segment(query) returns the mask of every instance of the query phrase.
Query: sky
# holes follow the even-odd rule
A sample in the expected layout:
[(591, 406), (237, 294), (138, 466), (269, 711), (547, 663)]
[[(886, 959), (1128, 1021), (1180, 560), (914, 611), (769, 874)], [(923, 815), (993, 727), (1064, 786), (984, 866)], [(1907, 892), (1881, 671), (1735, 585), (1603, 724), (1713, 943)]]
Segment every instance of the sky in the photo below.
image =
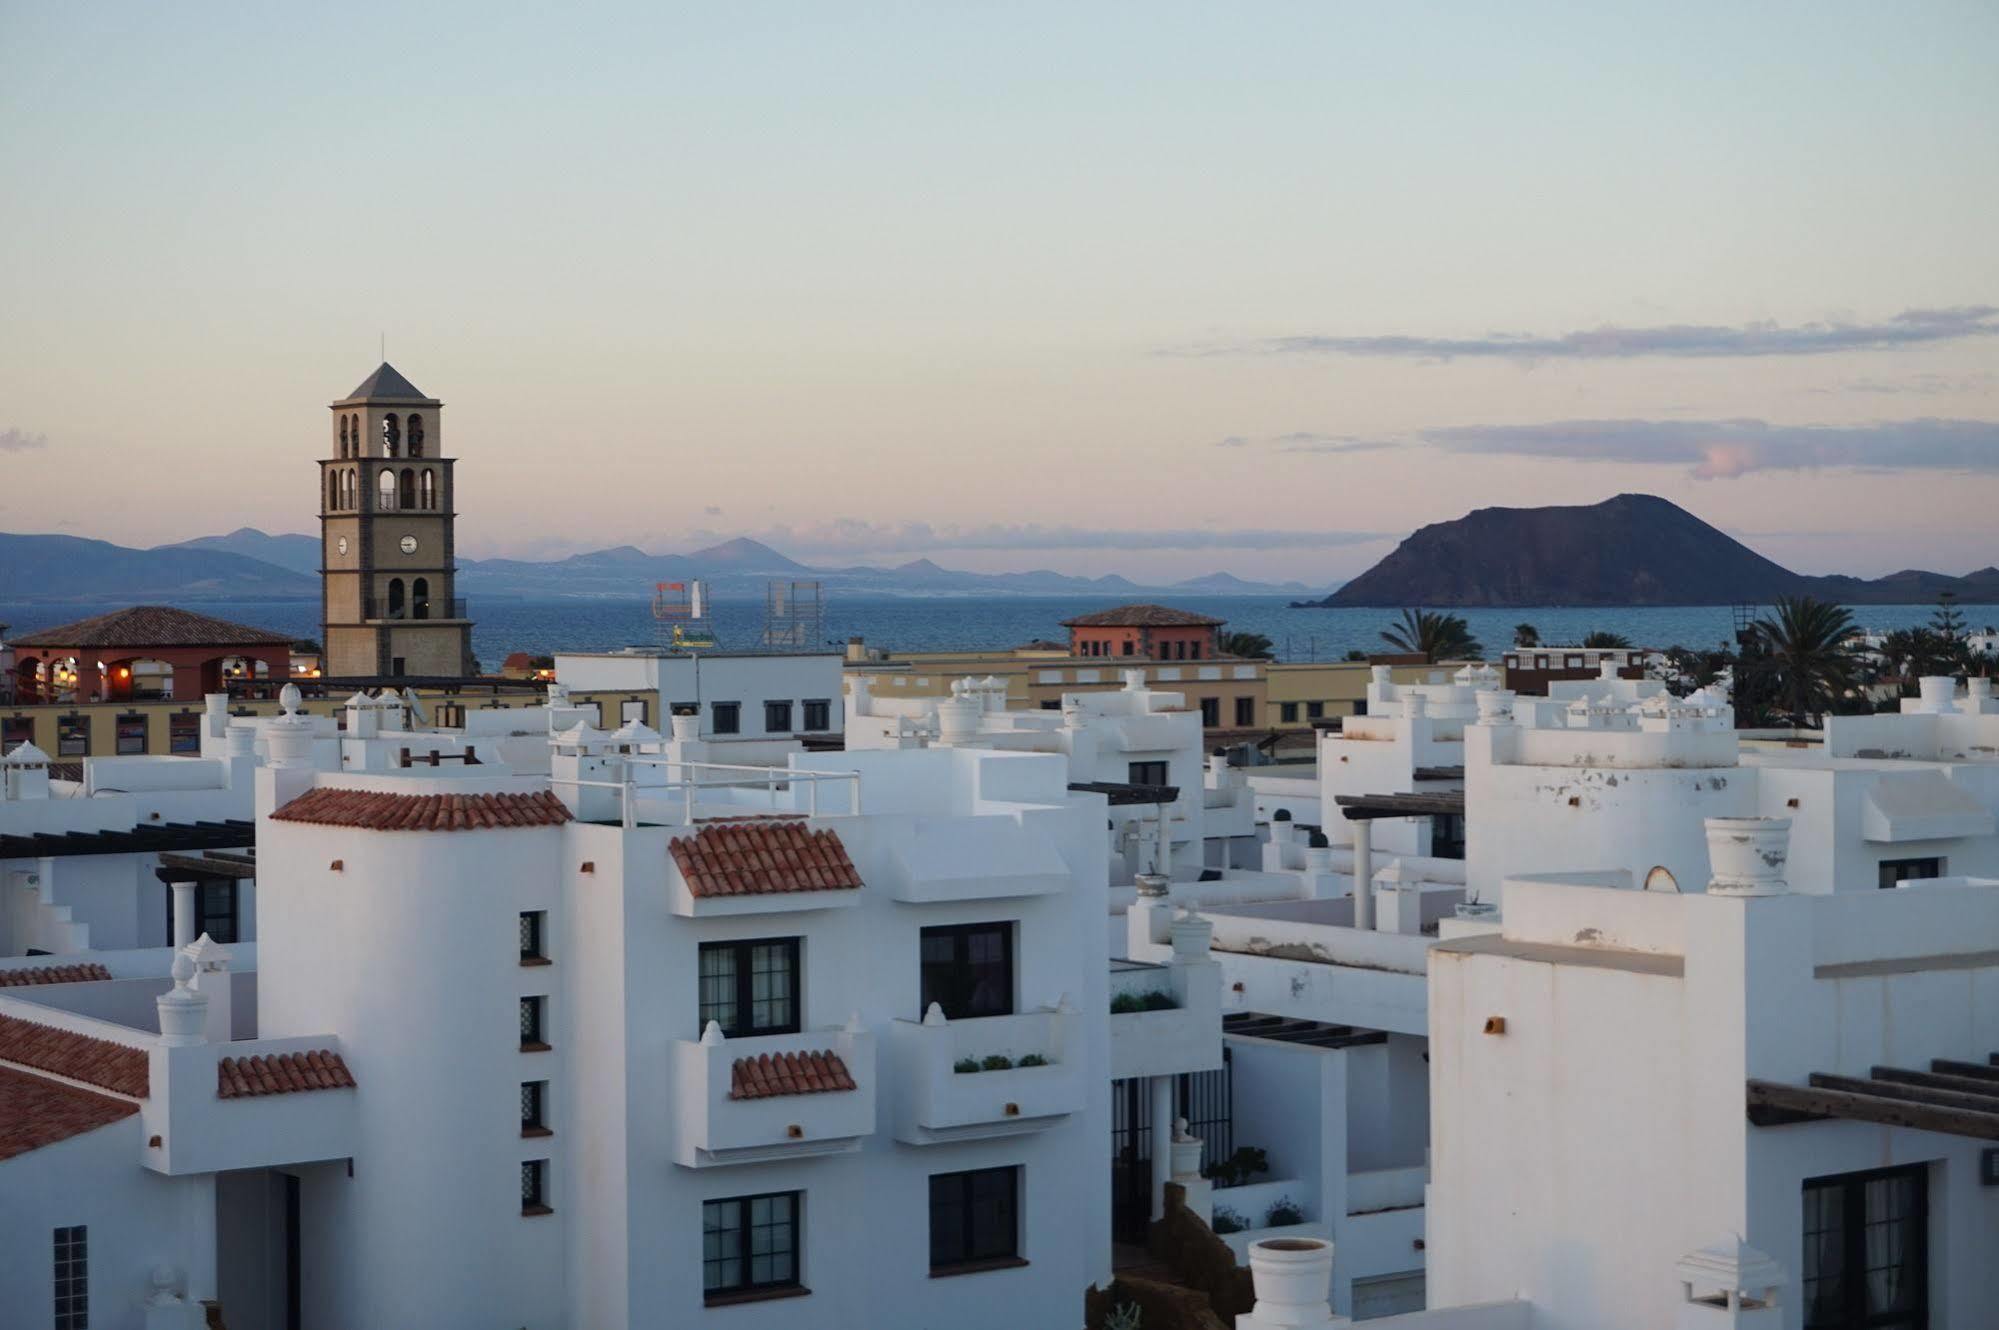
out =
[(0, 3), (0, 528), (156, 544), (229, 530), (315, 531), (316, 460), (331, 447), (328, 406), (387, 358), (445, 406), (442, 439), (458, 463), (461, 552), (542, 558), (623, 543), (666, 553), (745, 533), (824, 565), (931, 557), (950, 567), (1331, 581), (1360, 572), (1414, 528), (1480, 507), (1594, 502), (1626, 490), (1661, 494), (1800, 571), (1874, 575), (1913, 565), (1957, 573), (1999, 560), (1990, 532), (1999, 478), (1999, 6), (1968, 3), (1039, 5), (92, 6)]

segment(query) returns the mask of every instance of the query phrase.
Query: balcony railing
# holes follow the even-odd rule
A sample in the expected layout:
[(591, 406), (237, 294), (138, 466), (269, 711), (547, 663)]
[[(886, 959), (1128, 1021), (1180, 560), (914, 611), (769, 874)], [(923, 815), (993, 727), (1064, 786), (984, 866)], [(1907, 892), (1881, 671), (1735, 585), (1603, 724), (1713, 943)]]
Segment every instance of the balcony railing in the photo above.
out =
[(362, 617), (365, 621), (382, 622), (464, 619), (469, 617), (466, 598), (407, 600), (392, 610), (390, 602), (384, 597), (364, 596), (362, 602)]
[[(696, 1168), (853, 1151), (875, 1130), (877, 1071), (874, 1034), (866, 1030), (833, 1028), (780, 1035), (723, 1039), (718, 1032), (702, 1040), (680, 1040), (673, 1045), (677, 1090), (673, 1124), (674, 1158), (682, 1165)], [(829, 1088), (814, 1079), (826, 1066), (812, 1055), (834, 1055), (854, 1088)], [(786, 1070), (801, 1055), (816, 1072), (800, 1074)], [(739, 1077), (737, 1063), (753, 1064)]]
[(923, 1021), (896, 1020), (890, 1031), (897, 1139), (914, 1145), (1041, 1131), (1083, 1108), (1086, 1101), (1083, 1030), (1078, 1013), (1066, 1005), (1010, 1015), (948, 1021), (935, 1011)]

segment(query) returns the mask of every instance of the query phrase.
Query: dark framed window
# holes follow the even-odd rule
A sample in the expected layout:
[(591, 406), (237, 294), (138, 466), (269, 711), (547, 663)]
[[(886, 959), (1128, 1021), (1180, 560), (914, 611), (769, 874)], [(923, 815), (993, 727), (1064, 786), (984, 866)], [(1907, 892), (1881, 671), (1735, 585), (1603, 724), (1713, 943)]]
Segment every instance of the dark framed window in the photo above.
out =
[(551, 1213), (552, 1209), (548, 1202), (548, 1160), (523, 1161), (520, 1166), (521, 1210), (522, 1215), (545, 1215)]
[(0, 755), (10, 752), (17, 746), (32, 741), (34, 728), (33, 719), (27, 716), (18, 715), (0, 718)]
[(765, 701), (764, 706), (764, 728), (767, 733), (788, 733), (792, 731), (792, 703), (788, 700), (783, 701)]
[(545, 1051), (550, 1047), (546, 1040), (546, 996), (526, 996), (519, 999), (520, 1046), (523, 1051)]
[(949, 1020), (1013, 1014), (1014, 1007), (1013, 924), (1004, 922), (926, 927), (920, 937), (920, 988), (919, 1019), (934, 1001)]
[(822, 732), (830, 729), (830, 699), (807, 699), (802, 702), (802, 722), (799, 729), (806, 732)]
[(89, 1316), (87, 1226), (56, 1227), (53, 1231), (53, 1301), (55, 1330), (88, 1330)]
[(703, 1201), (703, 1253), (704, 1301), (730, 1301), (733, 1295), (799, 1288), (802, 1236), (799, 1220), (802, 1192), (794, 1191)]
[(713, 1019), (727, 1036), (791, 1033), (800, 1030), (800, 949), (798, 937), (703, 943), (699, 955), (699, 1012), (697, 1036)]
[(1926, 1330), (1928, 1324), (1927, 1166), (1917, 1166), (1810, 1179), (1803, 1186), (1804, 1225), (1802, 1277), (1804, 1330)]
[(1255, 700), (1253, 696), (1239, 696), (1234, 701), (1234, 723), (1239, 727), (1248, 727), (1255, 725)]
[(932, 1275), (1018, 1260), (1019, 1244), (1018, 1208), (1019, 1168), (1009, 1166), (934, 1175), (929, 1180), (930, 1240), (930, 1264)]
[(147, 716), (137, 713), (125, 713), (116, 716), (114, 721), (115, 751), (117, 755), (143, 755), (147, 753), (149, 741)]
[(199, 754), (201, 746), (201, 714), (189, 712), (170, 715), (168, 722), (169, 753), (174, 754)]
[(392, 657), (390, 674), (395, 677), (403, 677), (406, 673), (406, 658), (401, 656)]
[(1169, 784), (1169, 763), (1163, 760), (1128, 762), (1128, 782), (1133, 785), (1152, 786), (1163, 786)]
[(636, 722), (641, 725), (649, 724), (649, 703), (646, 698), (626, 699), (620, 703), (620, 715), (621, 723)]
[(740, 733), (740, 702), (727, 701), (711, 703), (711, 733), (719, 735)]
[(1132, 640), (1128, 639), (1122, 643), (1121, 654), (1127, 656), (1135, 654), (1135, 644)]
[(1046, 711), (1059, 711), (1061, 708), (1061, 702), (1057, 699), (1045, 699), (1039, 702), (1039, 709)]
[(1299, 706), (1297, 702), (1281, 702), (1280, 707), (1280, 718), (1283, 723), (1296, 723), (1299, 718)]
[(90, 717), (82, 715), (72, 714), (57, 718), (57, 758), (89, 756), (90, 732)]
[(531, 1081), (520, 1083), (520, 1118), (521, 1134), (525, 1137), (551, 1135), (546, 1119), (548, 1081)]
[(1321, 701), (1311, 701), (1306, 703), (1306, 716), (1308, 720), (1323, 719), (1325, 710), (1325, 703)]
[(1199, 702), (1203, 728), (1218, 728), (1220, 724), (1220, 699), (1215, 697), (1203, 697)]
[(1881, 861), (1878, 866), (1878, 887), (1884, 889), (1892, 888), (1905, 881), (1941, 877), (1945, 872), (1945, 860), (1941, 857), (1921, 857), (1905, 859)]
[[(195, 917), (194, 930), (196, 938), (206, 932), (215, 942), (233, 945), (241, 940), (239, 933), (239, 903), (238, 882), (227, 879), (213, 879), (196, 882), (194, 892)], [(174, 936), (173, 904), (173, 887), (164, 887), (166, 903), (166, 945), (172, 945)]]
[(519, 913), (519, 929), (520, 963), (525, 964), (547, 963), (546, 944), (546, 913), (542, 911), (525, 911)]

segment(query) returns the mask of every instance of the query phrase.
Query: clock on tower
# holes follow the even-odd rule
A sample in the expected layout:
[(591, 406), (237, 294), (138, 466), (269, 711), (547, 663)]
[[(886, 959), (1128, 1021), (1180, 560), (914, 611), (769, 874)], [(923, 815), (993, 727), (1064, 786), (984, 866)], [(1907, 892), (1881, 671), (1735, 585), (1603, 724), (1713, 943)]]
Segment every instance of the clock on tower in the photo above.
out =
[(471, 673), (470, 622), (455, 595), (453, 459), (441, 456), (441, 401), (426, 396), (386, 362), (349, 395), (332, 404), (331, 455), (321, 459), (322, 621), (326, 676), (333, 678), (463, 677)]

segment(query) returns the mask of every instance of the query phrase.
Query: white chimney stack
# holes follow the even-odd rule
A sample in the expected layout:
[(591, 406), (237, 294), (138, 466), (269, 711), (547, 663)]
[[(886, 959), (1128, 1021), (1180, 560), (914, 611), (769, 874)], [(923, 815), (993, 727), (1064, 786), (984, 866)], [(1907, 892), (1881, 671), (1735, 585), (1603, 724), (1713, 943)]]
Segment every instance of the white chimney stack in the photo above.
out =
[(1785, 876), (1791, 819), (1746, 817), (1742, 818), (1707, 818), (1705, 824), (1712, 873), (1707, 889), (1710, 894), (1740, 896), (1764, 896), (1785, 894), (1789, 891)]

